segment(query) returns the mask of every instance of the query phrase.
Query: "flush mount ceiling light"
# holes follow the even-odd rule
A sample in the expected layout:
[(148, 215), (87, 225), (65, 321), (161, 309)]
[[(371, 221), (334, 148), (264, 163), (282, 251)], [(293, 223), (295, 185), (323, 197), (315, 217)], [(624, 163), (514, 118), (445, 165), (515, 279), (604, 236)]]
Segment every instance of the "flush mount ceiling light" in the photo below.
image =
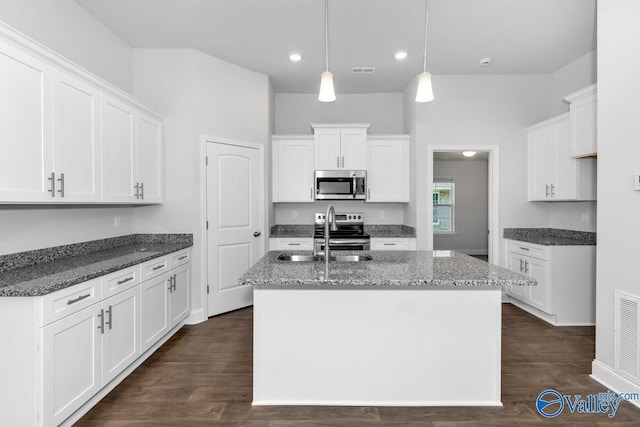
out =
[(434, 97), (431, 82), (431, 74), (426, 71), (427, 55), (428, 14), (428, 0), (425, 0), (425, 28), (424, 49), (424, 53), (423, 72), (418, 75), (418, 86), (415, 101), (420, 103), (433, 101)]
[(325, 71), (321, 75), (320, 91), (318, 99), (322, 102), (332, 102), (336, 100), (333, 82), (333, 74), (329, 71), (328, 50), (328, 0), (325, 0)]
[(476, 152), (477, 151), (464, 151), (462, 152), (463, 156), (467, 157), (471, 157), (475, 156)]
[(401, 60), (406, 59), (408, 55), (406, 51), (399, 51), (395, 53), (394, 56), (396, 60)]
[(294, 52), (289, 55), (289, 59), (293, 62), (297, 62), (301, 61), (302, 57), (301, 54), (297, 53), (298, 52)]
[(487, 67), (491, 66), (492, 62), (493, 61), (491, 57), (485, 57), (480, 60), (479, 65), (482, 67)]

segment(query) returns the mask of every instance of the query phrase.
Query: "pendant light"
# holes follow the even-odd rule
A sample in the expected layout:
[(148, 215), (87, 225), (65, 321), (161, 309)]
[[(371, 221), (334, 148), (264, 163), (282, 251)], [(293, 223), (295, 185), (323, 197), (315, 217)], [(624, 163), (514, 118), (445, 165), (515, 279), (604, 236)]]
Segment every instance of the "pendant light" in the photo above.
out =
[(318, 99), (322, 102), (332, 102), (336, 100), (333, 82), (333, 74), (329, 71), (328, 50), (328, 0), (325, 0), (325, 63), (326, 67), (324, 72), (321, 75), (320, 91)]
[(431, 82), (431, 74), (426, 71), (427, 53), (427, 41), (428, 19), (428, 1), (430, 0), (425, 0), (425, 24), (424, 53), (423, 72), (418, 75), (418, 86), (415, 101), (420, 103), (433, 101), (434, 97)]

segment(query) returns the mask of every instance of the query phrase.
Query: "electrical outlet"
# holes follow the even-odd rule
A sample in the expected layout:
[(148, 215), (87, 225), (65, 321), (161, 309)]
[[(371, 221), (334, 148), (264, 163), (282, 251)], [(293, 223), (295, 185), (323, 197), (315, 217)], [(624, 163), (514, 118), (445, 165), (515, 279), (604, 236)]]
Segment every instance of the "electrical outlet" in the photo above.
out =
[(119, 215), (115, 215), (117, 216), (114, 216), (114, 228), (116, 228), (120, 227), (121, 223), (121, 217)]
[(293, 219), (297, 219), (298, 215), (297, 210), (293, 210), (291, 213), (292, 220)]
[(384, 212), (385, 211), (381, 210), (379, 212), (379, 219), (384, 219)]
[(634, 176), (634, 182), (633, 189), (636, 191), (640, 191), (640, 173), (636, 173)]
[(587, 213), (583, 213), (581, 217), (581, 223), (584, 224), (588, 224), (589, 222), (589, 214)]

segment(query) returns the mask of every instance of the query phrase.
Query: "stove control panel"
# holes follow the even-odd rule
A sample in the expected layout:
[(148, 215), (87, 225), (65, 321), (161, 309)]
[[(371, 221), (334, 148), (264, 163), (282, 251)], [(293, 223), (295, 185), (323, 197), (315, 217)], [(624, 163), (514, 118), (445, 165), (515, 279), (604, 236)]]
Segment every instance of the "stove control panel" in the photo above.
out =
[[(360, 212), (361, 213), (336, 213), (336, 222), (345, 223), (364, 223), (364, 214)], [(314, 213), (315, 223), (324, 223), (326, 219), (326, 213)]]

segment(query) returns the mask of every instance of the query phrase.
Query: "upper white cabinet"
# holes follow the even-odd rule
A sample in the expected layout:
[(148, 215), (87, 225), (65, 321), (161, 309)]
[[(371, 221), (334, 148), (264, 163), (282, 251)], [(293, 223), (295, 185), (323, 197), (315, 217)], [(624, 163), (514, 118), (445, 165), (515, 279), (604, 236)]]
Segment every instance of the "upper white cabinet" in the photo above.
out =
[(274, 136), (272, 138), (272, 170), (273, 202), (314, 202), (314, 141), (312, 137), (303, 135)]
[(410, 193), (409, 172), (409, 137), (405, 135), (370, 135), (368, 139), (367, 152), (367, 202), (409, 202)]
[(528, 201), (560, 201), (583, 200), (596, 200), (596, 185), (595, 160), (589, 159), (575, 159), (570, 157), (570, 148), (571, 142), (569, 112), (527, 128), (528, 138), (528, 150), (529, 182)]
[(565, 100), (570, 103), (569, 107), (571, 135), (571, 157), (580, 158), (580, 157), (595, 156), (597, 153), (597, 85), (593, 84), (581, 90), (566, 96)]
[(365, 170), (367, 166), (366, 152), (367, 142), (367, 130), (370, 124), (311, 124), (314, 131), (314, 160), (315, 170)]
[(55, 177), (51, 180), (53, 172), (53, 153), (51, 120), (52, 100), (51, 68), (46, 64), (30, 56), (7, 44), (0, 41), (0, 202), (49, 202), (55, 195)]
[(107, 202), (145, 204), (162, 202), (162, 127), (158, 117), (132, 97), (18, 34), (6, 30), (0, 37), (0, 139), (0, 203), (92, 203)]

